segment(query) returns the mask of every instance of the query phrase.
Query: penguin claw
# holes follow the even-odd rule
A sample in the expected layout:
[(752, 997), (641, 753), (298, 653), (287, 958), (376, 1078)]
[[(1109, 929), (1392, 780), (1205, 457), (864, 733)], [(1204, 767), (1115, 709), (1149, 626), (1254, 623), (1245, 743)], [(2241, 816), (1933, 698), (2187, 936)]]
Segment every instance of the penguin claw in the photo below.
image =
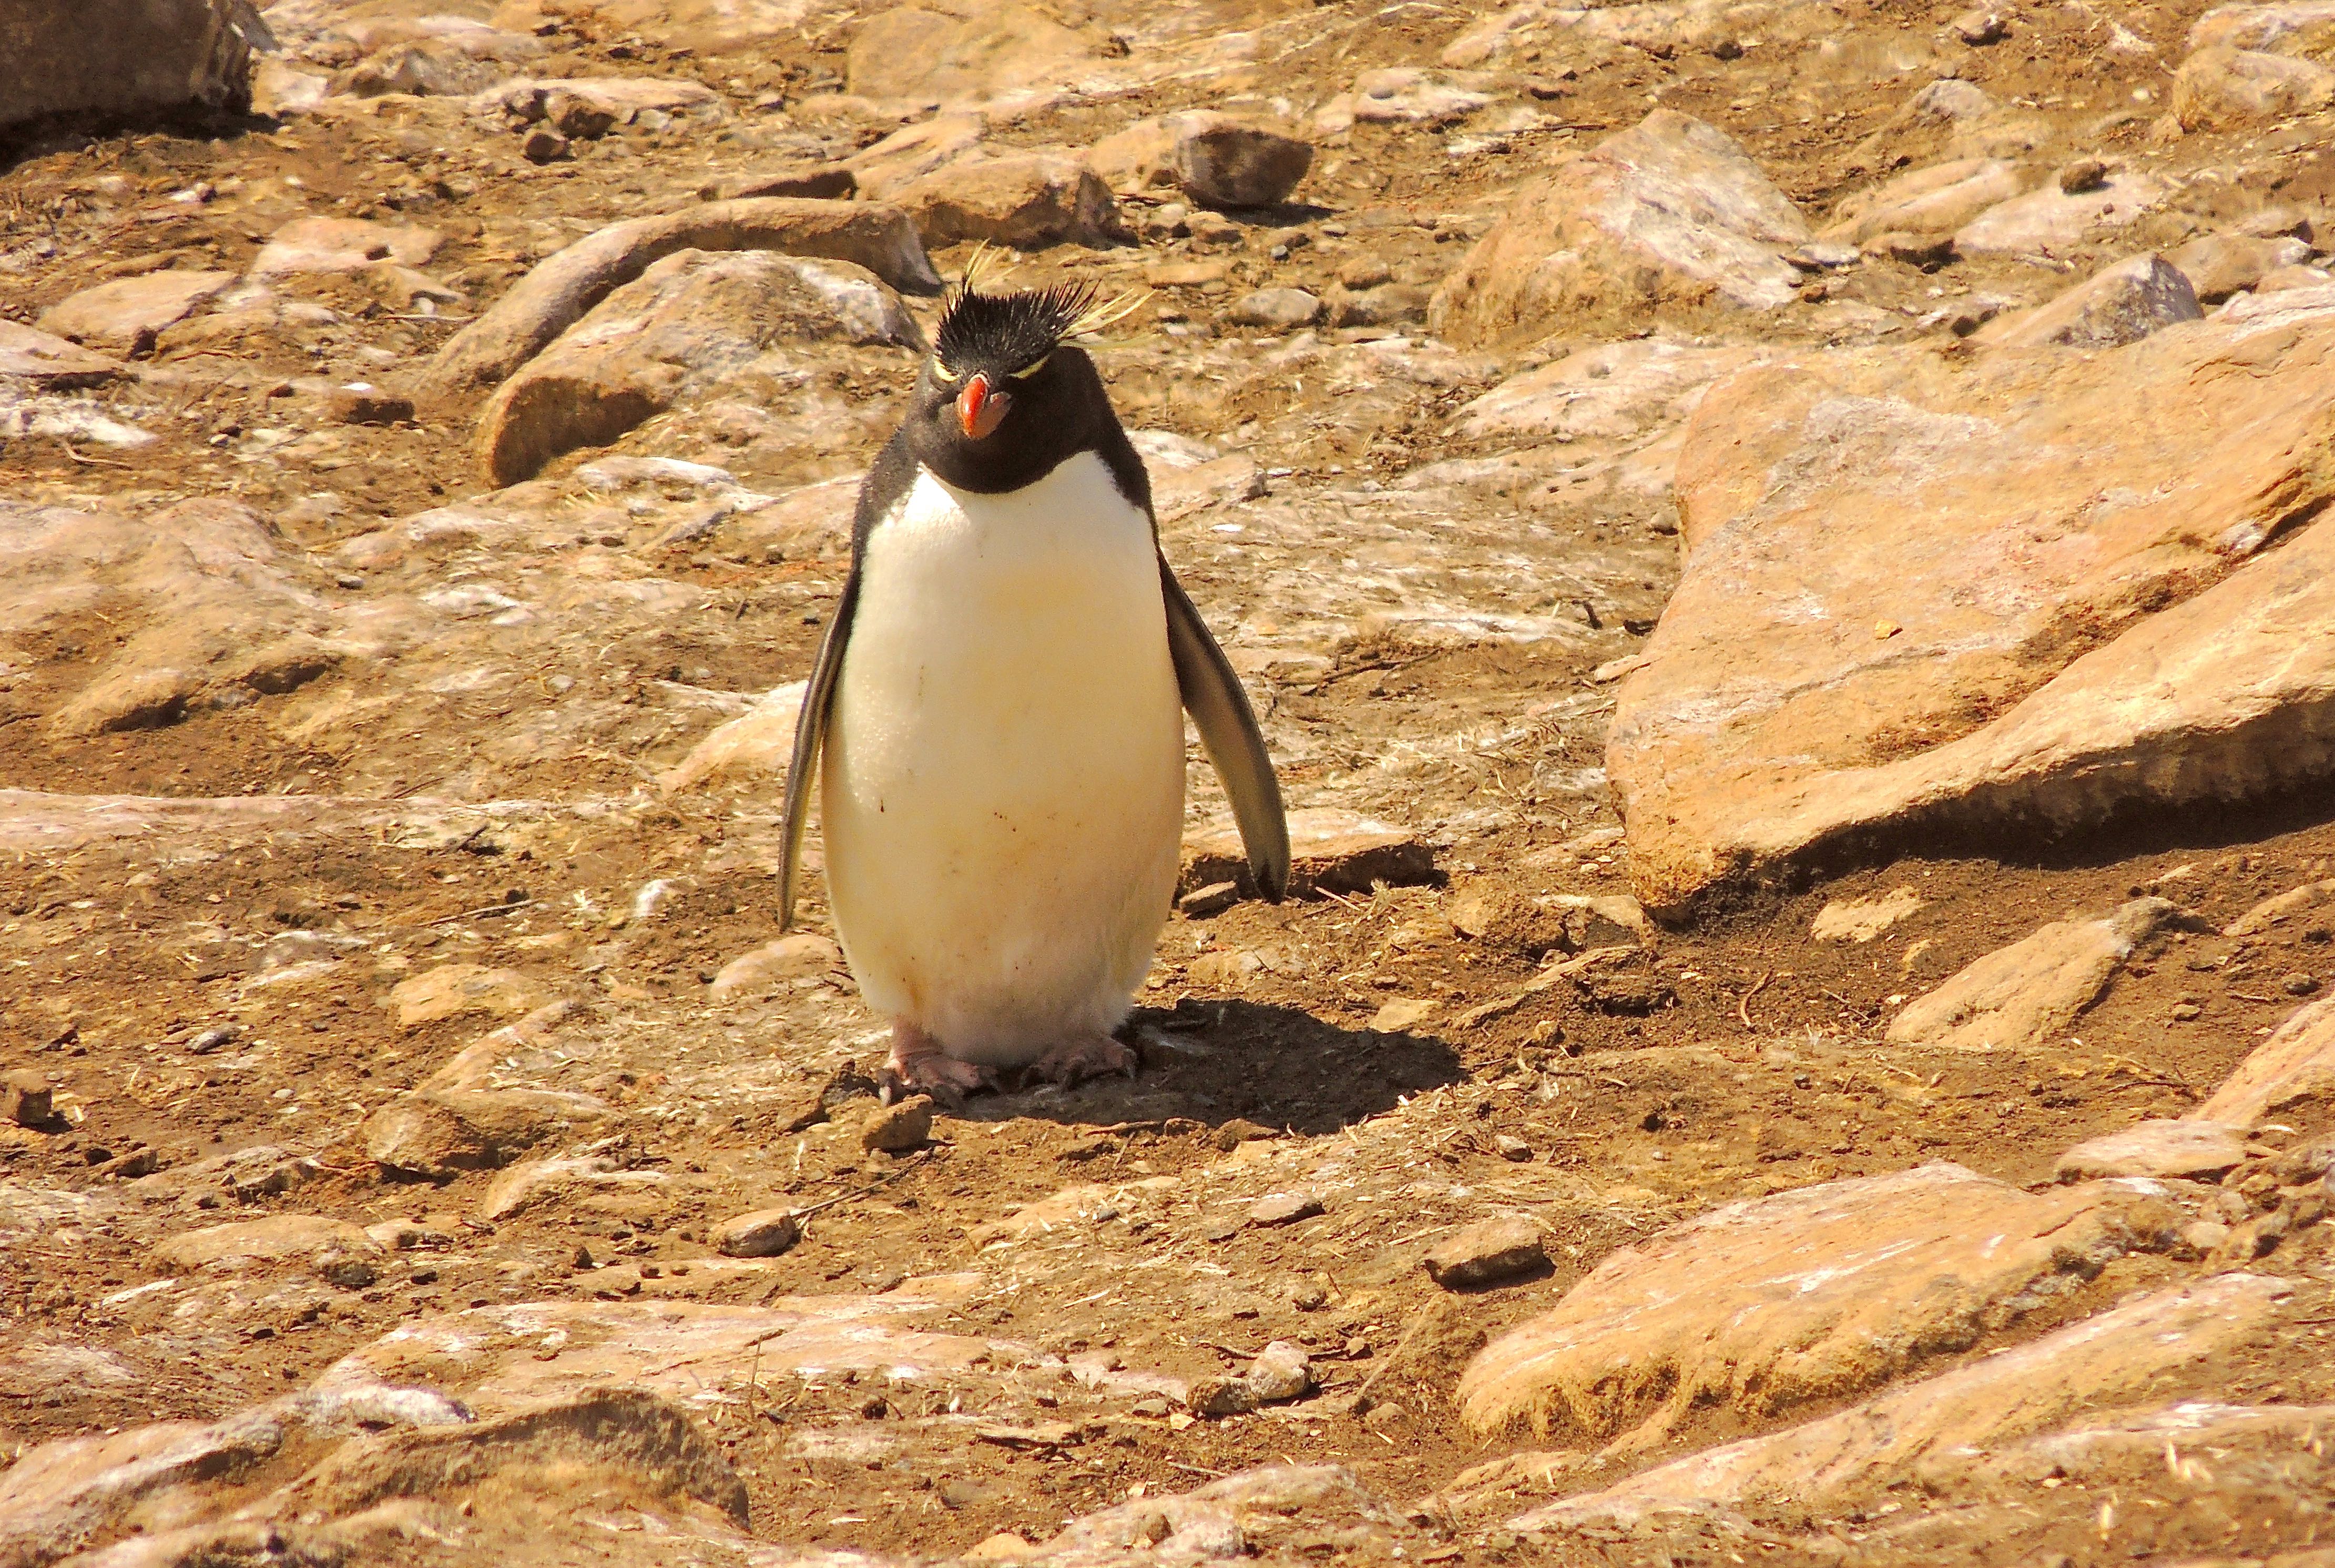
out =
[(1138, 1057), (1134, 1050), (1109, 1035), (1100, 1034), (1070, 1040), (1054, 1048), (1033, 1063), (1030, 1070), (1032, 1079), (1068, 1088), (1087, 1078), (1119, 1073), (1133, 1079), (1137, 1073)]
[(937, 1040), (911, 1025), (896, 1022), (892, 1052), (878, 1078), (878, 1095), (887, 1106), (905, 1097), (924, 1092), (952, 1109), (961, 1108), (968, 1092), (982, 1089), (995, 1089), (999, 1084), (992, 1069), (946, 1055)]

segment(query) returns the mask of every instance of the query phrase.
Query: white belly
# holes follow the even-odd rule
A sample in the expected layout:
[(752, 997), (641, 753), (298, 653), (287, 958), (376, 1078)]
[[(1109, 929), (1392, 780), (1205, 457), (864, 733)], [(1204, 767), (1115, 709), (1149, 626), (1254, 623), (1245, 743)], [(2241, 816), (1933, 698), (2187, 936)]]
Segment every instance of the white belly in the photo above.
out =
[(1148, 970), (1174, 893), (1182, 811), (1185, 743), (1154, 544), (1147, 518), (1119, 495), (1100, 459), (1082, 453), (1011, 497), (954, 491), (926, 471), (865, 547), (857, 604), (828, 731), (821, 786), (827, 875), (837, 933), (869, 1006), (922, 1027), (954, 1056), (997, 1066), (1024, 1063), (1068, 1038), (1115, 1028)]

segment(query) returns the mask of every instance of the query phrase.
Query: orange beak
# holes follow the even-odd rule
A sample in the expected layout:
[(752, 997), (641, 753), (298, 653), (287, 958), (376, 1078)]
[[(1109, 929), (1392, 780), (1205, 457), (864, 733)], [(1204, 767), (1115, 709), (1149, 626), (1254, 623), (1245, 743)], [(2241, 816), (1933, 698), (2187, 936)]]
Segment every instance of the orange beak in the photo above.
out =
[(969, 439), (977, 440), (985, 438), (995, 431), (1010, 409), (1012, 399), (1010, 394), (992, 390), (985, 373), (976, 373), (955, 401), (963, 433)]

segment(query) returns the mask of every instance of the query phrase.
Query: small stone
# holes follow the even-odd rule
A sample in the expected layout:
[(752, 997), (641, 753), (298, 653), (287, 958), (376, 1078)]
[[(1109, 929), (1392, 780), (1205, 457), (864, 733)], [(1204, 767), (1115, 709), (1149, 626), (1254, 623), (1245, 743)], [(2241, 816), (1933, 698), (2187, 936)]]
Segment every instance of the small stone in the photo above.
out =
[(1131, 1408), (1131, 1414), (1149, 1418), (1163, 1418), (1169, 1413), (1171, 1407), (1166, 1399), (1155, 1396), (1137, 1400)]
[(1324, 1212), (1323, 1203), (1313, 1195), (1299, 1193), (1270, 1194), (1250, 1207), (1246, 1217), (1249, 1224), (1260, 1227), (1281, 1226), (1319, 1215)]
[(1304, 289), (1256, 289), (1226, 313), (1226, 319), (1238, 326), (1260, 326), (1267, 332), (1296, 332), (1299, 326), (1312, 326), (1322, 314), (1322, 303)]
[(570, 144), (567, 138), (551, 130), (538, 127), (527, 136), (521, 145), (522, 155), (532, 163), (543, 165), (567, 157)]
[(2096, 156), (2074, 160), (2062, 167), (2056, 177), (2059, 188), (2064, 194), (2079, 195), (2101, 189), (2107, 185), (2110, 171), (2108, 164)]
[(1973, 47), (1983, 47), (1999, 42), (2007, 35), (2008, 28), (2004, 19), (1997, 13), (1982, 9), (1974, 9), (1957, 15), (1949, 25), (1953, 34), (1964, 44)]
[(1193, 890), (1178, 899), (1177, 907), (1188, 919), (1208, 919), (1233, 906), (1239, 899), (1238, 884), (1231, 881), (1223, 881)]
[(2170, 1011), (2170, 1017), (2176, 1021), (2195, 1021), (2202, 1015), (2203, 1010), (2197, 1003), (2184, 1002), (2175, 1005)]
[(52, 1090), (45, 1079), (37, 1072), (28, 1070), (15, 1070), (0, 1076), (0, 1118), (27, 1128), (36, 1128), (47, 1124), (53, 1113)]
[(1495, 1137), (1495, 1151), (1505, 1159), (1519, 1163), (1530, 1161), (1535, 1154), (1532, 1147), (1525, 1140), (1512, 1135), (1501, 1134)]
[(897, 1153), (918, 1148), (929, 1140), (935, 1104), (930, 1097), (920, 1095), (877, 1110), (861, 1131), (860, 1143), (865, 1150)]
[(1254, 1360), (1244, 1377), (1257, 1400), (1271, 1403), (1300, 1399), (1314, 1386), (1311, 1366), (1302, 1347), (1289, 1341), (1274, 1341)]
[(1226, 1121), (1217, 1128), (1212, 1140), (1217, 1149), (1228, 1152), (1245, 1142), (1269, 1139), (1276, 1136), (1274, 1130), (1250, 1120), (1236, 1118)]
[(1195, 1380), (1190, 1386), (1187, 1402), (1194, 1415), (1210, 1418), (1222, 1418), (1254, 1411), (1258, 1402), (1256, 1392), (1245, 1378), (1219, 1376)]
[(799, 1223), (791, 1209), (768, 1208), (741, 1215), (722, 1224), (716, 1232), (715, 1245), (725, 1255), (741, 1258), (763, 1258), (781, 1255), (795, 1245), (800, 1235)]
[(1507, 1279), (1536, 1270), (1546, 1263), (1545, 1249), (1538, 1230), (1526, 1220), (1502, 1217), (1469, 1225), (1440, 1241), (1427, 1255), (1424, 1263), (1432, 1280), (1448, 1289), (1469, 1287)]
[(339, 423), (387, 425), (412, 420), (415, 408), (411, 399), (364, 382), (353, 382), (332, 389), (326, 397), (325, 411), (328, 418)]
[(2318, 979), (2306, 972), (2297, 971), (2289, 973), (2281, 979), (2281, 988), (2288, 994), (2299, 997), (2310, 995), (2320, 988)]

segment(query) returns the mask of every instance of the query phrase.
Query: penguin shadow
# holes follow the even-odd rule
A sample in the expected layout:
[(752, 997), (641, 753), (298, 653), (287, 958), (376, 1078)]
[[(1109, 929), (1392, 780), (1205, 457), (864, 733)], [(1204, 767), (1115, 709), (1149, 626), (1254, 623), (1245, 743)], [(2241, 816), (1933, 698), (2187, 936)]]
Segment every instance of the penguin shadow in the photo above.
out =
[(1245, 1002), (1184, 1000), (1174, 1009), (1139, 1008), (1118, 1033), (1141, 1058), (1137, 1076), (1091, 1079), (1069, 1088), (1043, 1086), (973, 1098), (962, 1113), (972, 1120), (1004, 1120), (1024, 1116), (1077, 1126), (1109, 1126), (1184, 1119), (1219, 1128), (1238, 1121), (1304, 1135), (1324, 1135), (1395, 1107), (1405, 1098), (1466, 1078), (1467, 1071), (1453, 1047), (1432, 1036), (1338, 1027), (1297, 1008)]

